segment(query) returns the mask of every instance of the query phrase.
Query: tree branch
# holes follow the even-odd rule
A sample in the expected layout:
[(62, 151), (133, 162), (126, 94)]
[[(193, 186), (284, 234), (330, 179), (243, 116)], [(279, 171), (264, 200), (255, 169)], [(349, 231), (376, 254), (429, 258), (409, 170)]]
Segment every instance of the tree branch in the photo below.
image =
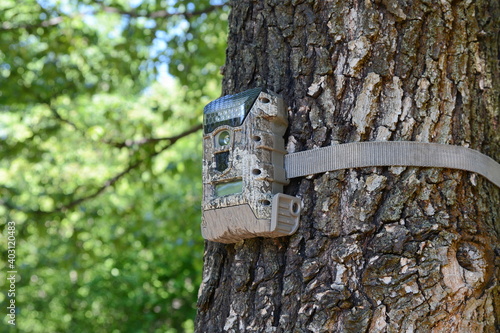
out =
[(144, 138), (136, 140), (127, 140), (123, 142), (116, 142), (106, 141), (104, 142), (118, 148), (131, 147), (137, 145), (142, 145), (150, 143), (156, 143), (162, 141), (167, 141), (174, 142), (183, 137), (198, 131), (202, 129), (202, 124), (199, 124), (184, 132), (176, 136), (170, 137), (160, 137)]
[(53, 210), (53, 212), (64, 211), (68, 210), (84, 202), (94, 198), (98, 196), (102, 193), (108, 188), (115, 184), (119, 180), (147, 160), (153, 158), (172, 146), (180, 139), (185, 137), (198, 131), (202, 128), (201, 124), (193, 127), (175, 136), (167, 138), (149, 139), (157, 141), (166, 140), (170, 141), (166, 145), (159, 150), (148, 156), (147, 158), (141, 159), (130, 165), (122, 171), (114, 176), (110, 178), (100, 187), (92, 193), (72, 201)]
[[(118, 148), (123, 148), (127, 147), (138, 146), (151, 143), (157, 143), (161, 141), (167, 141), (174, 142), (178, 140), (178, 139), (202, 129), (202, 124), (199, 124), (184, 132), (178, 135), (171, 137), (159, 137), (143, 138), (136, 140), (128, 140), (121, 142), (112, 141), (103, 139), (96, 141), (105, 144)], [(85, 130), (81, 128), (72, 121), (68, 119), (63, 117), (55, 108), (49, 107), (51, 112), (57, 120), (68, 125), (81, 134), (84, 138), (88, 138)]]
[(50, 214), (60, 212), (65, 212), (84, 202), (95, 198), (101, 194), (107, 189), (113, 185), (126, 175), (146, 161), (153, 158), (174, 145), (179, 140), (202, 129), (202, 124), (193, 127), (177, 135), (171, 137), (150, 139), (152, 142), (168, 141), (162, 148), (150, 155), (133, 163), (117, 174), (105, 181), (103, 185), (98, 188), (91, 193), (82, 197), (75, 199), (68, 203), (61, 205), (50, 211), (34, 210), (25, 210), (9, 201), (0, 198), (0, 205), (2, 205), (9, 209), (14, 210), (22, 211), (26, 213), (39, 214)]
[(62, 117), (57, 111), (57, 110), (51, 107), (49, 107), (50, 110), (54, 117), (60, 121), (69, 125), (75, 130), (84, 134), (84, 131), (79, 128), (76, 124), (71, 121), (67, 119)]

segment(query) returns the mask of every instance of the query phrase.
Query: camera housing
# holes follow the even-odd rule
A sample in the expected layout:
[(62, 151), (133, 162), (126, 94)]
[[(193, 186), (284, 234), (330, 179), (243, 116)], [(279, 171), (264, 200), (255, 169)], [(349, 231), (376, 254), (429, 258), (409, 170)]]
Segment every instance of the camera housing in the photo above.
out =
[(288, 126), (286, 106), (280, 95), (259, 88), (255, 88), (238, 94), (224, 96), (208, 104), (204, 109), (204, 128), (203, 143), (204, 147), (203, 172), (202, 234), (205, 239), (223, 243), (233, 243), (249, 238), (261, 236), (266, 237), (277, 237), (291, 235), (296, 231), (302, 206), (300, 199), (283, 193), (283, 187), (288, 184), (284, 167), (284, 157), (287, 153), (285, 149), (283, 136)]

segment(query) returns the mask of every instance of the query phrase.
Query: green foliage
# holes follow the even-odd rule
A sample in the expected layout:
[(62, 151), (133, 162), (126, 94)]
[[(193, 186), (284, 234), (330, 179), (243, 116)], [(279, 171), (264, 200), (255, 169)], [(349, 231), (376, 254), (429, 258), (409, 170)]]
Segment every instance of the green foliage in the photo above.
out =
[[(41, 332), (188, 332), (193, 330), (197, 289), (201, 281), (203, 242), (199, 233), (201, 189), (201, 110), (206, 103), (219, 95), (218, 69), (224, 62), (227, 8), (209, 1), (33, 0), (1, 0), (0, 5), (0, 196), (1, 237), (7, 236), (6, 221), (16, 221), (16, 268), (19, 276), (16, 285), (17, 325), (9, 331)], [(0, 282), (0, 299), (3, 309), (9, 300), (7, 280)], [(0, 269), (6, 273), (7, 246), (2, 241)], [(161, 73), (167, 69), (177, 77), (173, 78)]]

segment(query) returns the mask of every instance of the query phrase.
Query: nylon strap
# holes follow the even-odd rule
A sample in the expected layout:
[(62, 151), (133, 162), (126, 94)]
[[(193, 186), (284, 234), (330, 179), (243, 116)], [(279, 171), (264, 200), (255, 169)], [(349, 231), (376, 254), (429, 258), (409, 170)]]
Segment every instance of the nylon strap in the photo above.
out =
[(326, 147), (293, 153), (286, 155), (284, 160), (286, 173), (288, 178), (293, 178), (330, 171), (353, 168), (383, 166), (407, 166), (448, 168), (470, 171), (480, 174), (500, 188), (500, 164), (491, 158), (475, 150), (459, 146), (443, 144), (402, 141), (382, 142), (374, 142), (358, 142), (334, 145)]

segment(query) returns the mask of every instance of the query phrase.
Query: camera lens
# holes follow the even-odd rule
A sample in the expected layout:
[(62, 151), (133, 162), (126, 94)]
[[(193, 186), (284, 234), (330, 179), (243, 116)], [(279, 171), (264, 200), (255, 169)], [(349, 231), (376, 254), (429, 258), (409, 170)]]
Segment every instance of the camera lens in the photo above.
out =
[(229, 144), (230, 142), (230, 133), (227, 131), (222, 131), (218, 136), (218, 142), (219, 146), (225, 146)]

